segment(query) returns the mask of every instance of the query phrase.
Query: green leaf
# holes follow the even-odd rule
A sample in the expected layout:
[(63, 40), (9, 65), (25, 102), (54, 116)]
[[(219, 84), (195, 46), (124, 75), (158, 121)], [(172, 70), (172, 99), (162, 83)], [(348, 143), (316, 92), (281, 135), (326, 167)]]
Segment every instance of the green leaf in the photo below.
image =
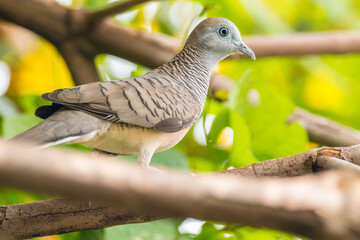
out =
[(189, 163), (191, 167), (191, 169), (197, 172), (213, 172), (215, 168), (214, 163), (207, 158), (201, 157), (189, 157)]
[[(109, 0), (86, 0), (84, 1), (83, 2), (83, 7), (84, 7), (89, 10), (94, 11), (99, 10), (103, 8), (108, 7)], [(115, 2), (114, 4), (116, 4)]]
[(222, 231), (216, 228), (212, 223), (207, 222), (203, 225), (202, 230), (194, 239), (199, 240), (237, 240), (237, 239), (233, 232), (229, 231)]
[(27, 114), (20, 114), (15, 117), (9, 118), (4, 118), (2, 126), (2, 130), (4, 138), (10, 138), (29, 129), (42, 121), (42, 119), (40, 119), (33, 115)]
[(179, 236), (178, 229), (177, 231), (180, 221), (171, 219), (166, 219), (145, 223), (130, 224), (113, 227), (108, 228), (104, 230), (105, 234), (105, 240), (121, 239), (132, 240), (146, 240), (150, 239), (163, 240), (175, 240)]
[(202, 231), (193, 239), (200, 240), (206, 240), (219, 239), (220, 235), (220, 232), (215, 228), (213, 224), (206, 222), (202, 227)]
[(15, 100), (15, 101), (19, 107), (21, 109), (26, 113), (33, 114), (33, 116), (35, 111), (39, 106), (44, 105), (48, 105), (52, 104), (48, 101), (41, 99), (41, 97), (37, 95), (24, 95), (26, 96), (17, 97)]
[(83, 231), (81, 232), (79, 237), (78, 240), (105, 240), (105, 238), (104, 229), (98, 229), (100, 230), (95, 230)]
[(6, 205), (24, 203), (30, 202), (47, 199), (51, 198), (51, 196), (43, 194), (37, 194), (29, 192), (11, 188), (5, 187), (1, 187), (0, 190), (0, 205)]
[(230, 126), (233, 130), (234, 134), (233, 135), (233, 144), (231, 150), (230, 159), (226, 166), (231, 166), (235, 168), (248, 165), (257, 162), (257, 159), (253, 156), (251, 148), (251, 133), (249, 128), (246, 124), (244, 119), (238, 112), (234, 110), (230, 110)]
[[(70, 240), (103, 240), (105, 239), (104, 234), (104, 229), (101, 229), (97, 230), (92, 230), (76, 232), (67, 233), (59, 235), (58, 234), (58, 238), (55, 239)], [(35, 238), (38, 240), (43, 240), (43, 238)]]
[(19, 113), (17, 108), (16, 108), (15, 104), (6, 97), (4, 96), (0, 96), (0, 116), (3, 117), (13, 117)]
[(238, 239), (245, 240), (259, 240), (257, 239), (266, 240), (277, 240), (282, 239), (280, 240), (285, 240), (304, 239), (302, 240), (308, 239), (302, 237), (296, 236), (296, 239), (293, 234), (282, 232), (277, 230), (262, 228), (245, 227), (241, 227), (236, 229), (235, 228), (234, 232)]
[(228, 108), (224, 108), (215, 118), (212, 124), (210, 131), (208, 135), (208, 145), (214, 147), (221, 131), (226, 127), (229, 126), (229, 110)]
[[(225, 17), (231, 21), (236, 25), (241, 27), (242, 33), (247, 33), (251, 32), (251, 28), (253, 27), (253, 21), (241, 2), (242, 1), (224, 0), (220, 1), (214, 0), (202, 0), (198, 2), (203, 4), (206, 9), (207, 17)], [(245, 22), (248, 24), (243, 24)]]
[(229, 105), (241, 114), (245, 120), (246, 125), (249, 127), (252, 139), (252, 151), (258, 160), (264, 160), (286, 156), (295, 154), (306, 150), (308, 139), (306, 131), (298, 123), (287, 124), (287, 117), (293, 112), (295, 107), (293, 103), (279, 92), (269, 86), (266, 86), (263, 82), (259, 81), (256, 74), (251, 75), (248, 71), (241, 80), (237, 82), (229, 97)]
[(190, 169), (189, 168), (188, 162), (185, 154), (177, 150), (173, 149), (169, 149), (164, 151), (160, 152), (154, 154), (151, 163), (153, 165), (160, 165), (165, 166), (171, 168), (186, 170)]
[[(150, 165), (155, 167), (160, 166), (164, 166), (170, 168), (179, 169), (187, 171), (189, 170), (189, 166), (186, 155), (182, 152), (172, 148), (164, 151), (155, 153), (152, 158), (151, 161)], [(137, 156), (119, 156), (120, 159), (136, 162), (137, 160)]]

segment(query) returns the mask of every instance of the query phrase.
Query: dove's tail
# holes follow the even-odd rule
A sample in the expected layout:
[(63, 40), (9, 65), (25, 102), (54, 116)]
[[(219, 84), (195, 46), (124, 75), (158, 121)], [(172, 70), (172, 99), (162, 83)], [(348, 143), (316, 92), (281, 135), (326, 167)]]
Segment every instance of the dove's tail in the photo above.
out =
[(62, 108), (56, 112), (39, 124), (28, 130), (12, 138), (11, 140), (15, 140), (26, 141), (32, 144), (41, 146), (42, 147), (49, 147), (49, 146), (67, 143), (73, 143), (82, 142), (87, 139), (90, 139), (97, 134), (97, 132), (103, 120), (97, 118), (83, 112), (75, 110), (71, 110), (66, 108)]

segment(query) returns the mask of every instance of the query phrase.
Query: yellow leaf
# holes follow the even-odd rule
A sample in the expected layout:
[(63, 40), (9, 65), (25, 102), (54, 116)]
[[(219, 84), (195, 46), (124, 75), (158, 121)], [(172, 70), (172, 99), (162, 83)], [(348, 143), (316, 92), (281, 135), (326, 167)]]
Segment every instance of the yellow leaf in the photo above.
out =
[(222, 130), (219, 135), (216, 142), (217, 145), (222, 148), (225, 149), (229, 150), (232, 146), (233, 142), (233, 130), (231, 128), (227, 127), (223, 129)]
[(66, 88), (74, 86), (70, 73), (63, 59), (54, 46), (44, 40), (39, 40), (39, 41), (32, 51), (21, 58), (13, 71), (11, 75), (11, 80), (8, 93), (15, 95), (40, 95), (43, 93), (52, 91), (61, 88)]
[(334, 77), (332, 75), (327, 73), (325, 70), (321, 72), (312, 74), (306, 79), (305, 83), (305, 87), (304, 96), (307, 103), (314, 108), (329, 111), (336, 112), (344, 106), (345, 97), (343, 92), (339, 89), (334, 86), (329, 79)]

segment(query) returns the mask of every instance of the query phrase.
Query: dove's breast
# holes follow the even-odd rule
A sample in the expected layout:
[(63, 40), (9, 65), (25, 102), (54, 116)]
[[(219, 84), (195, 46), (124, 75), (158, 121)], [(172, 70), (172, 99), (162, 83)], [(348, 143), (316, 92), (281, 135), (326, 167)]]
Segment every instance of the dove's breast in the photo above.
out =
[(112, 123), (105, 129), (99, 131), (95, 134), (93, 134), (91, 138), (82, 144), (104, 151), (114, 153), (121, 155), (137, 155), (144, 149), (150, 149), (156, 152), (165, 150), (170, 148), (177, 144), (186, 134), (190, 127), (174, 133), (161, 132), (154, 129), (144, 128), (127, 124), (117, 123), (116, 124)]

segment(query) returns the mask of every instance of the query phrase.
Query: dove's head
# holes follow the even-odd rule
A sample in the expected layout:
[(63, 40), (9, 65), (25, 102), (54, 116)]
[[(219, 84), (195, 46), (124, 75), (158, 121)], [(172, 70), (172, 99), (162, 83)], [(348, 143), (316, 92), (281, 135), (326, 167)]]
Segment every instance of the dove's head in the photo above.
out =
[(232, 22), (228, 20), (223, 18), (216, 17), (206, 19), (197, 25), (190, 35), (188, 39), (187, 44), (198, 44), (203, 51), (207, 52), (209, 57), (213, 57), (215, 61), (219, 61), (229, 55), (236, 53), (241, 52), (245, 54), (251, 58), (255, 60), (255, 55), (253, 51), (244, 43), (242, 41), (240, 33), (238, 29)]

